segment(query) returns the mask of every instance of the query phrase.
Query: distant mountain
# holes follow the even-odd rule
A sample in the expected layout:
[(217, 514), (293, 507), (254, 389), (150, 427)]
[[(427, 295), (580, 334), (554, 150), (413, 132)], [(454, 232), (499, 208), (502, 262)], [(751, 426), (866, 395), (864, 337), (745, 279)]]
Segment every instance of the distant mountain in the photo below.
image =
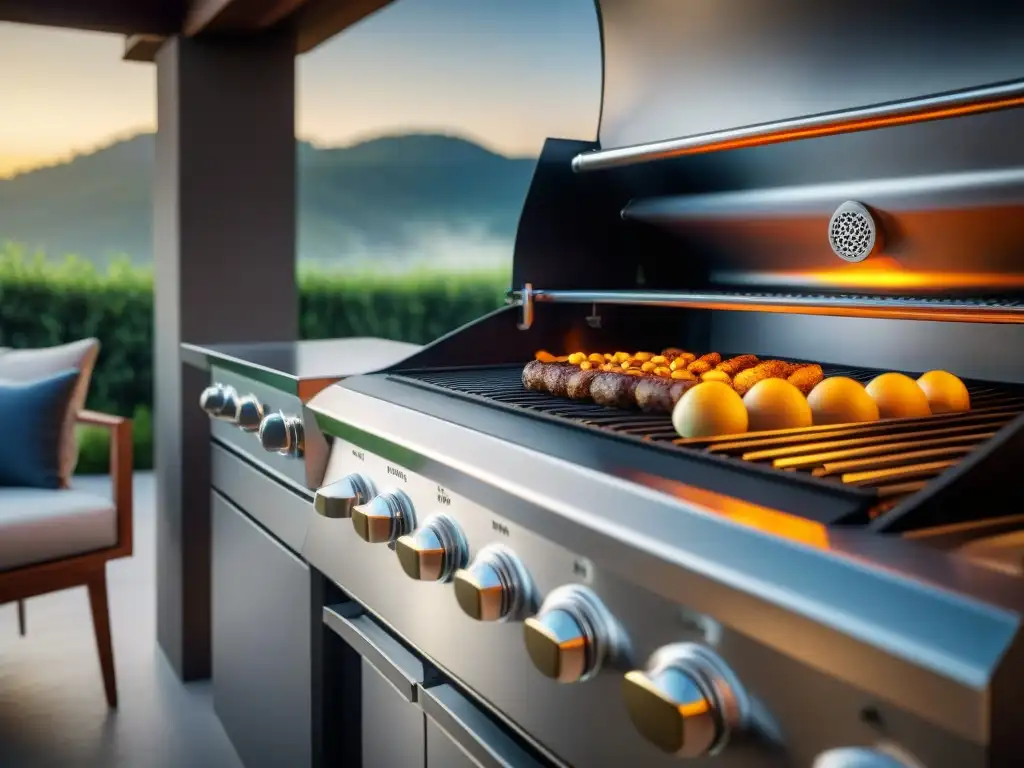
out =
[[(299, 254), (301, 259), (345, 264), (369, 260), (412, 261), (509, 259), (519, 216), (536, 160), (507, 158), (470, 142), (449, 136), (416, 134), (382, 137), (344, 148), (321, 148), (298, 141)], [(114, 254), (125, 253), (140, 265), (152, 261), (152, 185), (154, 136), (145, 133), (60, 164), (0, 181), (0, 240), (14, 240), (56, 255), (76, 253), (103, 264)]]

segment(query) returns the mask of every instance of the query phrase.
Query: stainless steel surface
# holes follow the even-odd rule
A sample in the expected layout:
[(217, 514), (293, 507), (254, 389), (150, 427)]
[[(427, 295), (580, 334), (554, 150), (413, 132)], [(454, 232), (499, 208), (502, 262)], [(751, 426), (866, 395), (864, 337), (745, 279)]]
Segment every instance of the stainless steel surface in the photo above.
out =
[(579, 154), (572, 161), (573, 170), (578, 172), (611, 168), (619, 166), (702, 153), (736, 149), (895, 126), (1013, 108), (1024, 105), (1024, 81), (1018, 80), (898, 101), (721, 130), (643, 144), (592, 151)]
[(419, 701), (427, 718), (427, 766), (442, 766), (448, 768), (529, 768), (541, 765), (522, 749), (472, 703), (449, 685), (439, 685), (420, 690)]
[[(678, 137), (704, 136), (744, 126), (758, 126), (879, 105), (885, 115), (928, 94), (973, 93), (939, 97), (939, 103), (1017, 96), (1024, 52), (1016, 43), (1024, 9), (995, 0), (980, 0), (969, 5), (911, 0), (862, 0), (856, 3), (817, 3), (812, 0), (692, 0), (683, 4), (669, 0), (599, 0), (604, 62), (600, 144), (606, 149), (652, 144)], [(918, 124), (848, 135), (857, 138), (929, 128)], [(1004, 82), (1003, 90), (978, 94), (977, 89)], [(806, 140), (782, 146), (816, 143)]]
[[(1024, 170), (1020, 169), (1024, 157), (1007, 159), (1007, 167), (951, 170), (935, 163), (898, 174), (895, 168), (880, 169), (876, 178), (857, 175), (843, 181), (814, 179), (790, 184), (779, 178), (762, 178), (733, 189), (635, 197), (621, 211), (625, 220), (655, 225), (687, 249), (687, 261), (706, 269), (712, 285), (752, 291), (815, 292), (944, 297), (953, 291), (962, 296), (1011, 295), (1019, 292), (1022, 283), (1017, 266), (1017, 245), (1024, 237), (1024, 218), (1018, 214), (1024, 202)], [(858, 201), (869, 208), (885, 240), (876, 242), (872, 259), (860, 268), (837, 263), (824, 238), (834, 211), (844, 201)], [(947, 138), (934, 153), (937, 158), (957, 158), (977, 154), (971, 150), (958, 151), (964, 131)], [(884, 157), (917, 158), (914, 146), (886, 148)], [(826, 167), (825, 157), (790, 158), (792, 164), (814, 168)], [(850, 154), (837, 149), (836, 157)], [(1002, 146), (996, 138), (989, 144)]]
[(212, 472), (211, 481), (213, 487), (295, 553), (301, 551), (307, 532), (309, 520), (313, 515), (308, 494), (270, 478), (258, 467), (223, 446), (214, 444), (211, 449)]
[(503, 622), (522, 618), (525, 613), (532, 611), (535, 599), (534, 586), (529, 573), (515, 553), (498, 542), (481, 550), (469, 566), (456, 572), (454, 579), (455, 597), (463, 612), (473, 620), (488, 622)]
[(249, 460), (273, 477), (297, 488), (314, 490), (322, 484), (329, 448), (327, 441), (297, 396), (285, 394), (266, 384), (235, 372), (214, 367), (211, 371), (212, 378), (259, 399), (269, 412), (281, 411), (302, 420), (304, 452), (301, 459), (264, 450), (257, 435), (243, 431), (233, 424), (217, 420), (210, 422), (210, 431), (214, 440)]
[(525, 620), (524, 627), (524, 641), (534, 667), (544, 675), (561, 683), (584, 682), (600, 672), (608, 660), (614, 662), (629, 648), (625, 634), (595, 594), (584, 586), (570, 585), (555, 590), (547, 596), (536, 615)]
[[(555, 290), (535, 289), (525, 301), (591, 305), (623, 305), (764, 312), (775, 310), (790, 310), (794, 313), (841, 316), (849, 314), (856, 317), (873, 316), (889, 318), (988, 323), (1024, 323), (1024, 305), (1015, 301), (989, 302), (970, 300), (911, 298), (895, 300), (879, 296), (811, 295), (762, 293), (610, 290), (606, 291), (580, 290)], [(518, 291), (509, 295), (512, 302), (519, 303), (525, 300)]]
[(305, 438), (302, 419), (298, 416), (286, 415), (282, 412), (268, 414), (261, 422), (258, 431), (258, 438), (265, 451), (277, 453), (286, 457), (299, 459), (303, 458)]
[(390, 544), (416, 527), (416, 520), (414, 507), (407, 495), (399, 488), (379, 494), (365, 504), (354, 506), (351, 513), (352, 525), (358, 536), (368, 543), (374, 544), (383, 543)]
[(281, 394), (294, 396), (304, 402), (328, 385), (345, 377), (388, 368), (420, 350), (420, 345), (386, 339), (358, 337), (354, 338), (209, 345), (181, 344), (181, 360), (199, 368), (219, 368), (237, 373), (271, 387)]
[[(905, 542), (840, 531), (828, 531), (824, 544), (809, 545), (760, 532), (681, 499), (653, 492), (606, 473), (595, 472), (336, 386), (324, 391), (311, 405), (337, 440), (327, 479), (358, 471), (379, 479), (403, 473), (402, 487), (417, 506), (430, 511), (441, 484), (451, 501), (443, 511), (462, 526), (473, 556), (496, 544), (517, 555), (541, 596), (567, 583), (589, 586), (630, 636), (630, 663), (635, 670), (660, 648), (689, 641), (714, 650), (750, 697), (757, 737), (732, 740), (716, 759), (724, 766), (809, 764), (822, 751), (863, 739), (860, 710), (873, 705), (899, 731), (901, 744), (929, 766), (984, 766), (990, 688), (1020, 668), (1014, 644), (1021, 613), (1017, 584)], [(433, 583), (409, 582), (386, 548), (364, 547), (343, 522), (315, 518), (303, 552), (309, 560), (434, 663), (477, 694), (536, 743), (570, 765), (616, 765), (641, 759), (653, 767), (674, 764), (635, 732), (621, 704), (622, 669), (609, 667), (580, 685), (558, 685), (534, 672), (517, 622), (466, 623), (456, 595)]]
[(247, 395), (238, 402), (236, 410), (236, 416), (235, 420), (240, 429), (246, 432), (257, 432), (265, 415), (265, 407), (256, 395)]
[(395, 688), (407, 702), (416, 702), (420, 683), (424, 683), (424, 670), (422, 662), (395, 640), (369, 617), (362, 614), (361, 609), (351, 605), (327, 606), (323, 610), (323, 623), (340, 637)]
[(400, 564), (407, 575), (412, 579), (424, 581), (448, 581), (456, 570), (464, 566), (468, 557), (468, 546), (460, 528), (451, 518), (442, 514), (435, 514), (424, 520), (422, 525), (410, 534), (402, 536), (397, 539), (395, 548)]
[(376, 488), (373, 481), (356, 472), (317, 490), (314, 497), (314, 508), (317, 514), (330, 518), (350, 518), (354, 506), (367, 503), (376, 495)]
[(361, 686), (362, 750), (362, 768), (378, 768), (395, 767), (424, 768), (425, 742), (425, 725), (423, 712), (416, 704), (399, 695), (391, 683), (371, 664), (364, 660), (362, 665)]
[(262, 531), (231, 503), (215, 492), (212, 497), (212, 672), (215, 711), (247, 768), (278, 768), (283, 765), (309, 765), (311, 758), (311, 731), (310, 665), (309, 574), (308, 566)]
[(625, 704), (634, 725), (643, 736), (664, 752), (678, 757), (693, 758), (716, 754), (726, 747), (730, 737), (748, 727), (749, 705), (741, 685), (717, 656), (700, 645), (690, 643), (670, 646), (658, 650), (649, 662), (647, 672), (631, 671), (624, 677), (623, 692)]

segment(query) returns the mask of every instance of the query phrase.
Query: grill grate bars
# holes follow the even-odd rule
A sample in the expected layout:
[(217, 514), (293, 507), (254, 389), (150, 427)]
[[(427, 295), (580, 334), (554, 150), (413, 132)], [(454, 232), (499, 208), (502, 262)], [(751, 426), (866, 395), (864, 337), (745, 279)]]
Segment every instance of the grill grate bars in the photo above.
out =
[[(683, 440), (674, 432), (669, 415), (652, 415), (613, 409), (525, 390), (521, 383), (521, 367), (491, 368), (403, 372), (400, 377), (418, 383), (517, 409), (537, 412), (588, 427), (647, 442), (671, 451), (715, 453), (745, 462), (766, 465), (782, 471), (795, 472), (876, 492), (880, 503), (875, 513), (891, 508), (903, 498), (924, 488), (927, 482), (956, 465), (1024, 411), (1024, 388), (966, 381), (973, 406), (969, 413), (938, 415), (924, 418), (898, 419), (861, 424), (824, 426)], [(878, 374), (877, 370), (823, 366), (826, 376), (846, 376), (865, 383)]]

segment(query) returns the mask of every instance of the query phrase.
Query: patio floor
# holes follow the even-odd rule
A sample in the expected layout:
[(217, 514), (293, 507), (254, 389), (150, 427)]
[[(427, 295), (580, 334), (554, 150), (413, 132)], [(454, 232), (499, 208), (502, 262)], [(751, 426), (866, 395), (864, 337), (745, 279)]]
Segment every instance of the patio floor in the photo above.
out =
[[(154, 477), (146, 472), (135, 477), (135, 553), (132, 558), (113, 562), (108, 568), (109, 596), (119, 694), (119, 711), (111, 713), (105, 703), (86, 591), (80, 588), (30, 599), (26, 604), (27, 636), (19, 638), (14, 604), (0, 606), (0, 764), (5, 768), (240, 768), (241, 764), (213, 712), (209, 683), (181, 685), (155, 641), (155, 526)], [(76, 482), (76, 486), (109, 494), (109, 479), (88, 477)]]

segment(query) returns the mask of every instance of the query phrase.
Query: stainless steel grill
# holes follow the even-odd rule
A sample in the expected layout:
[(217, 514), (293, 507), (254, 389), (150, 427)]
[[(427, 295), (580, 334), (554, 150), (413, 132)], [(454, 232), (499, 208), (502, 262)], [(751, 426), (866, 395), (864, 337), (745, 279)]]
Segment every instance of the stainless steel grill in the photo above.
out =
[[(471, 369), (407, 371), (393, 378), (490, 404), (597, 430), (619, 438), (646, 442), (668, 451), (701, 451), (805, 474), (876, 491), (879, 505), (871, 510), (872, 517), (901, 499), (924, 488), (927, 481), (954, 467), (989, 440), (1024, 411), (1024, 387), (966, 381), (972, 404), (971, 412), (904, 419), (892, 419), (862, 424), (819, 426), (692, 439), (679, 438), (668, 416), (619, 410), (526, 390), (521, 383), (521, 366)], [(844, 376), (866, 383), (882, 371), (822, 366), (826, 376)]]

